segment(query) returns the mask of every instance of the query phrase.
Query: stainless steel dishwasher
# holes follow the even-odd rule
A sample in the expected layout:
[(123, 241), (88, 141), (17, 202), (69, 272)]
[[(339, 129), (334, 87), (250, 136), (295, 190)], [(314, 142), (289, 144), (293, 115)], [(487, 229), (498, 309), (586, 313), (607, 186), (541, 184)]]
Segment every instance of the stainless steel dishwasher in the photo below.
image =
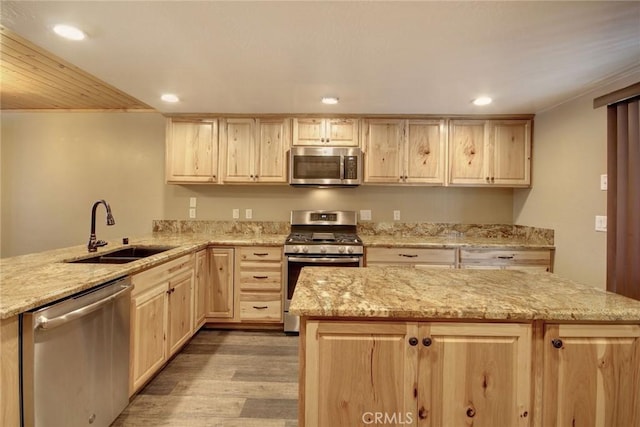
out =
[(22, 315), (22, 355), (21, 362), (23, 425), (27, 427), (57, 426), (74, 427), (79, 426), (108, 427), (128, 403), (128, 394), (130, 331), (130, 298), (131, 286), (129, 278), (121, 278), (50, 305)]

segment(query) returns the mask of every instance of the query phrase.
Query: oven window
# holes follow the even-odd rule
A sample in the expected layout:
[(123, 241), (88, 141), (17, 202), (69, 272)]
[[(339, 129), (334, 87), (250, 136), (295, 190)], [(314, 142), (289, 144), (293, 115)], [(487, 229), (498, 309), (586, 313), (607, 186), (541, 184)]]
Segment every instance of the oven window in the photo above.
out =
[(360, 267), (360, 262), (347, 262), (343, 263), (327, 262), (328, 263), (318, 262), (309, 263), (301, 262), (293, 262), (289, 261), (287, 264), (287, 274), (288, 278), (287, 289), (287, 299), (291, 300), (294, 292), (296, 283), (299, 277), (302, 268), (305, 267)]
[(308, 156), (300, 155), (294, 157), (294, 168), (293, 175), (295, 179), (341, 179), (340, 166), (340, 156)]

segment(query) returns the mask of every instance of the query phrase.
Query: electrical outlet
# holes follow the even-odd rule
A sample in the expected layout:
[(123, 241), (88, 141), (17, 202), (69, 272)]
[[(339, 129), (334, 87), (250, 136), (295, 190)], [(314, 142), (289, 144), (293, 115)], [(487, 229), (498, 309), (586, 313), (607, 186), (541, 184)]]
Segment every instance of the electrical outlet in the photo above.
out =
[(607, 174), (602, 174), (600, 177), (600, 189), (604, 191), (606, 191), (608, 188), (608, 181)]
[(196, 209), (194, 208), (190, 208), (189, 211), (189, 218), (192, 219), (196, 218)]
[(360, 210), (360, 219), (363, 220), (371, 220), (372, 214), (371, 215), (371, 210)]
[(400, 212), (400, 210), (394, 210), (393, 213), (393, 218), (395, 221), (399, 221), (401, 217)]
[(245, 212), (245, 218), (248, 219), (252, 219), (252, 209), (246, 209)]
[(232, 209), (232, 218), (235, 219), (239, 219), (240, 216), (239, 209)]
[(190, 205), (189, 203), (190, 208), (196, 208), (197, 201), (196, 197), (190, 197)]
[(607, 216), (596, 216), (595, 219), (595, 229), (596, 231), (605, 232), (607, 231)]

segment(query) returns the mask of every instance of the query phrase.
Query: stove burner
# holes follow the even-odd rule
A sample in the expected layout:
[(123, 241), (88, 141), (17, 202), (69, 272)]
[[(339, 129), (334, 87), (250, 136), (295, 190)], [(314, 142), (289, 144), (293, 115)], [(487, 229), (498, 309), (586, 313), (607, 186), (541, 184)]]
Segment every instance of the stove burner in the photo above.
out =
[(286, 238), (286, 243), (292, 244), (361, 244), (362, 242), (356, 234), (346, 233), (320, 233), (316, 232), (298, 233), (293, 232)]

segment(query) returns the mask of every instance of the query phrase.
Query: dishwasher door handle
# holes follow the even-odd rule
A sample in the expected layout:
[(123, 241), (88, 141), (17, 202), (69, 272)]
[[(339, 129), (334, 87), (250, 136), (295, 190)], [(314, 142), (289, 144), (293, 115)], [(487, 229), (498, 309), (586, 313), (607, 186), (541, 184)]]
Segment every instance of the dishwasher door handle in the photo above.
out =
[(65, 314), (49, 319), (43, 316), (38, 317), (34, 329), (39, 328), (45, 330), (49, 330), (60, 326), (64, 324), (84, 316), (92, 312), (97, 310), (106, 304), (118, 298), (123, 294), (130, 291), (132, 286), (130, 285), (123, 285), (120, 290), (100, 300)]

